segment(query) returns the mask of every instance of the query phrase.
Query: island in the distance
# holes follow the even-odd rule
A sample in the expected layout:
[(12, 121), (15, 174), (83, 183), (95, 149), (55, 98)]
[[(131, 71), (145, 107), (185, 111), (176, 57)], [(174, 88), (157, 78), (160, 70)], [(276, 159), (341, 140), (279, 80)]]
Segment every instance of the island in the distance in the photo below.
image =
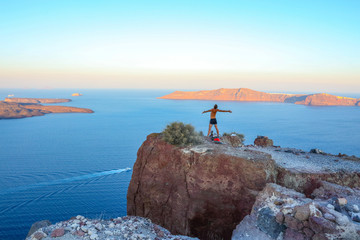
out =
[(0, 119), (10, 119), (30, 117), (37, 116), (42, 116), (48, 113), (92, 113), (94, 112), (90, 109), (74, 107), (62, 106), (55, 105), (57, 106), (42, 105), (39, 103), (55, 103), (70, 102), (70, 99), (60, 99), (38, 98), (5, 98), (5, 100), (0, 102)]
[(267, 93), (244, 88), (232, 89), (228, 89), (222, 88), (215, 90), (193, 91), (176, 91), (170, 94), (158, 98), (162, 99), (193, 100), (212, 100), (233, 101), (256, 102), (278, 102), (291, 103), (303, 105), (314, 106), (360, 106), (360, 99), (346, 97), (342, 97), (328, 94), (324, 93), (308, 94), (295, 94), (273, 93)]

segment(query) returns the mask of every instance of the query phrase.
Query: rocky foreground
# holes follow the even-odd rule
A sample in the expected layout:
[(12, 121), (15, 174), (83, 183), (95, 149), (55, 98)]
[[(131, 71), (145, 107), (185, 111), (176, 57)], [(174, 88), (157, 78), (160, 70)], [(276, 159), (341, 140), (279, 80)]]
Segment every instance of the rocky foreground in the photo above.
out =
[(91, 240), (99, 239), (118, 240), (151, 240), (155, 239), (160, 240), (187, 240), (196, 239), (185, 236), (179, 236), (173, 235), (167, 230), (162, 227), (152, 223), (149, 219), (138, 217), (130, 217), (126, 216), (108, 220), (100, 220), (88, 219), (79, 215), (69, 220), (61, 222), (59, 222), (53, 225), (47, 220), (34, 223), (26, 239), (29, 240), (45, 240), (49, 239), (70, 240), (82, 239)]
[(205, 141), (203, 144), (191, 147), (180, 148), (164, 142), (160, 134), (150, 134), (139, 150), (127, 196), (127, 207), (128, 215), (143, 216), (168, 229), (171, 233), (192, 236), (202, 239), (330, 239), (360, 239), (360, 230), (358, 208), (360, 201), (360, 162), (358, 158), (342, 154), (336, 155), (327, 154), (317, 149), (307, 152), (296, 149), (274, 147), (268, 138), (260, 138), (255, 141), (259, 146), (241, 146), (236, 137), (222, 137), (227, 144), (220, 145)]
[(54, 103), (69, 102), (71, 99), (50, 99), (28, 98), (6, 98), (5, 101), (0, 101), (0, 119), (8, 119), (23, 118), (37, 116), (42, 116), (49, 113), (93, 113), (93, 111), (89, 109), (83, 108), (72, 107), (64, 106), (57, 106), (59, 105), (53, 106), (48, 105), (44, 106), (39, 103)]
[(222, 88), (216, 90), (194, 91), (176, 91), (170, 94), (160, 97), (160, 99), (199, 100), (212, 100), (233, 101), (256, 102), (276, 102), (291, 103), (303, 105), (314, 106), (360, 106), (360, 99), (345, 97), (337, 96), (324, 93), (310, 94), (293, 94), (271, 93), (267, 93), (253, 90), (245, 88), (233, 89), (226, 89)]

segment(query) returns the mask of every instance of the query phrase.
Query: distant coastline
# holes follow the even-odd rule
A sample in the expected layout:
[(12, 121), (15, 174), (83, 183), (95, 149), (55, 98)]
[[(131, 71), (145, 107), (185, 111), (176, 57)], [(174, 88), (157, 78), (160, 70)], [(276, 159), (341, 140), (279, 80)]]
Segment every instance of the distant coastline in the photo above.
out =
[(0, 102), (0, 119), (13, 119), (30, 117), (37, 116), (42, 116), (49, 113), (93, 113), (93, 110), (85, 108), (72, 107), (64, 106), (50, 106), (46, 105), (46, 106), (39, 104), (42, 103), (55, 103), (70, 102), (72, 99), (62, 99), (40, 98), (5, 98), (5, 100)]
[(267, 93), (245, 88), (229, 89), (222, 88), (215, 90), (191, 91), (176, 91), (170, 94), (158, 98), (161, 99), (166, 99), (189, 100), (211, 100), (232, 101), (255, 102), (277, 102), (290, 103), (302, 105), (313, 106), (360, 106), (360, 98), (353, 98), (337, 96), (329, 94), (324, 93), (306, 94), (294, 94), (272, 93)]

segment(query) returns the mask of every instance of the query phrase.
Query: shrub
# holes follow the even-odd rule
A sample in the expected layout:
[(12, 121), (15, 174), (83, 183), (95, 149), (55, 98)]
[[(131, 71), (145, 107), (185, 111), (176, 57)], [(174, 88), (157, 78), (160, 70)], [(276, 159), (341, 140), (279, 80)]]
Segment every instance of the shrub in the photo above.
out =
[(180, 146), (195, 145), (200, 143), (201, 139), (200, 134), (196, 132), (193, 126), (189, 124), (185, 124), (181, 122), (172, 122), (163, 130), (162, 134), (165, 141), (173, 145)]
[(223, 133), (223, 136), (230, 136), (236, 134), (234, 135), (238, 136), (241, 142), (241, 144), (243, 144), (245, 140), (245, 135), (243, 134), (238, 133), (234, 132), (230, 132), (232, 133)]

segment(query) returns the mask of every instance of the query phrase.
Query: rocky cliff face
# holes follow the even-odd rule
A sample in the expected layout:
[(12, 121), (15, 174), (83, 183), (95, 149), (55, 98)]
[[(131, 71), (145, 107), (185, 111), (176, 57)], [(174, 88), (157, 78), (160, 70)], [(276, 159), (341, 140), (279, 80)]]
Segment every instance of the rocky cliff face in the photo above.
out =
[(258, 102), (279, 102), (292, 103), (304, 105), (315, 106), (328, 106), (332, 105), (351, 106), (359, 106), (358, 99), (353, 98), (341, 97), (323, 93), (319, 94), (291, 94), (271, 93), (267, 93), (253, 90), (245, 88), (233, 89), (221, 89), (205, 91), (194, 91), (190, 92), (180, 91), (176, 91), (170, 94), (160, 97), (160, 99), (168, 99), (209, 100), (239, 101)]
[(127, 198), (127, 210), (129, 215), (135, 215), (149, 218), (154, 222), (168, 229), (174, 234), (180, 234), (199, 237), (201, 239), (230, 239), (237, 224), (246, 216), (250, 214), (257, 196), (265, 187), (269, 183), (276, 183), (284, 187), (296, 190), (309, 196), (319, 187), (319, 181), (323, 180), (345, 186), (360, 187), (360, 166), (359, 162), (349, 160), (345, 157), (322, 154), (306, 153), (300, 150), (271, 147), (264, 148), (251, 146), (235, 148), (230, 145), (217, 145), (205, 142), (198, 146), (186, 148), (179, 148), (164, 142), (158, 134), (150, 134), (138, 151), (138, 157), (134, 166), (132, 179), (129, 186)]

